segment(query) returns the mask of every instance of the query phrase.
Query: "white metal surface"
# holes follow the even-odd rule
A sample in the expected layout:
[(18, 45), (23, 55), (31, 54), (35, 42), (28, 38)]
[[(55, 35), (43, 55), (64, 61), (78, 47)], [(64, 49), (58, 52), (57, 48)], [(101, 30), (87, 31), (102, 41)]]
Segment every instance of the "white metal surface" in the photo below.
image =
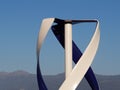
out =
[(65, 26), (65, 78), (67, 78), (71, 72), (72, 70), (72, 24), (70, 23), (66, 23)]

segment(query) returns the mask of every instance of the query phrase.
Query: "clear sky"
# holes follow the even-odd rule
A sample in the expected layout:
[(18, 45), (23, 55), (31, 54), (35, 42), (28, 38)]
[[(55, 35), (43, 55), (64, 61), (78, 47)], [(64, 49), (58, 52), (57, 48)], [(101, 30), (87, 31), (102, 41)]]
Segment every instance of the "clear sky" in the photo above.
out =
[[(36, 43), (40, 25), (42, 20), (42, 19), (50, 17), (55, 17), (63, 19), (98, 19), (100, 22), (101, 36), (100, 45), (96, 56), (92, 65), (92, 67), (95, 73), (99, 74), (108, 75), (116, 75), (120, 74), (120, 19), (120, 0), (107, 0), (109, 1), (101, 0), (48, 0), (0, 0), (0, 71), (6, 71), (25, 70), (29, 72), (36, 73)], [(42, 48), (41, 59), (41, 63), (42, 73), (45, 74), (56, 74), (64, 71), (64, 50), (58, 42), (51, 31), (50, 31), (44, 43)], [(84, 27), (79, 30), (80, 26), (76, 26), (78, 30), (74, 30), (73, 37), (78, 45), (83, 51), (86, 46), (87, 46), (89, 39), (90, 35), (94, 32), (90, 32), (90, 28), (86, 24)]]

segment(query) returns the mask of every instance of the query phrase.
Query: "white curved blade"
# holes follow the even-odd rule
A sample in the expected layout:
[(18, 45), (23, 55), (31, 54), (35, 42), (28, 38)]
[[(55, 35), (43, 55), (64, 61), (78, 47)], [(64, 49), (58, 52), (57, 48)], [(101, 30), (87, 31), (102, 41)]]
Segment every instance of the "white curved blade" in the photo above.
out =
[(40, 49), (45, 38), (52, 25), (54, 21), (54, 18), (46, 18), (48, 19), (44, 19), (42, 22), (41, 27), (39, 33), (37, 44), (37, 57), (39, 57)]

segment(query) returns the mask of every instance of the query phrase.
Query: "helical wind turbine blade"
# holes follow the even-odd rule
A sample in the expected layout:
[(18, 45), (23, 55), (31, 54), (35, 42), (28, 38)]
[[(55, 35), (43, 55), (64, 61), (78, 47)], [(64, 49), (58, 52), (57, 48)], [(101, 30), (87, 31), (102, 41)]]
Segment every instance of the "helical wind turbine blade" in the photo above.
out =
[(40, 90), (47, 90), (47, 88), (42, 77), (41, 71), (40, 70), (39, 59), (39, 55), (42, 44), (51, 26), (54, 21), (54, 18), (47, 18), (49, 19), (44, 19), (42, 22), (39, 34), (37, 44), (37, 53), (36, 51), (37, 55), (37, 78), (39, 89)]

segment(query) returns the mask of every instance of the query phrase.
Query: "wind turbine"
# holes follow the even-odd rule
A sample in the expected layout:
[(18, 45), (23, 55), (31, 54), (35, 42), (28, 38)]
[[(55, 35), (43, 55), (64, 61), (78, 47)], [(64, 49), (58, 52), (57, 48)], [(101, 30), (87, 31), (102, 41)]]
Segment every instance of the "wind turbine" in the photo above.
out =
[[(75, 90), (83, 78), (85, 75), (85, 77), (92, 89), (93, 90), (99, 90), (99, 86), (94, 74), (91, 67), (90, 66), (93, 60), (98, 48), (100, 38), (99, 21), (94, 19), (95, 20), (64, 20), (56, 18), (47, 18), (43, 20), (41, 26), (38, 38), (37, 47), (37, 78), (38, 82), (39, 90), (48, 90), (46, 86), (42, 77), (41, 70), (40, 72), (39, 58), (40, 50), (43, 42), (47, 34), (51, 27), (52, 27), (52, 30), (57, 39), (65, 50), (65, 79), (61, 86), (60, 86), (59, 90)], [(96, 23), (96, 29), (92, 38), (86, 49), (83, 54), (77, 46), (72, 39), (72, 25), (77, 24), (79, 23)], [(76, 65), (72, 70), (72, 60), (73, 60)], [(53, 26), (53, 23), (57, 23), (55, 24)]]

